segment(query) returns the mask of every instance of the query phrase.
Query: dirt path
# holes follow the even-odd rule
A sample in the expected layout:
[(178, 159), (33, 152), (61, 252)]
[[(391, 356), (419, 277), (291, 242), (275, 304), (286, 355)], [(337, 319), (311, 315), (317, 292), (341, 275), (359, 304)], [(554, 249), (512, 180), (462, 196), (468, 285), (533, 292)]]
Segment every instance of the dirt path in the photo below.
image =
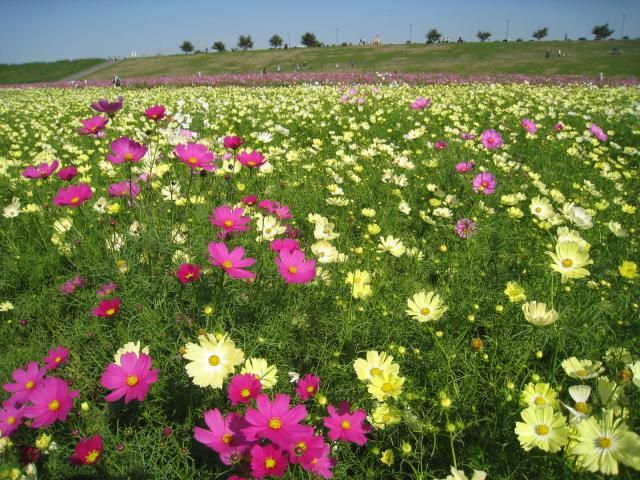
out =
[(97, 71), (104, 69), (113, 64), (115, 62), (112, 60), (107, 60), (107, 61), (100, 63), (89, 68), (76, 73), (61, 80), (61, 81), (65, 81), (78, 80)]

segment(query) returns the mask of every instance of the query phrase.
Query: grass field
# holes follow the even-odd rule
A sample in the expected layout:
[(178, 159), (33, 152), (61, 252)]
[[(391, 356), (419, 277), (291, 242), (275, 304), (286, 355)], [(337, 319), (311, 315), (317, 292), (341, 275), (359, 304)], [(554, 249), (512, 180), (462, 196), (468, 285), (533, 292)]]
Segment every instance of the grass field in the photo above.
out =
[(22, 64), (0, 64), (0, 84), (8, 84), (31, 83), (56, 81), (64, 79), (72, 75), (90, 68), (105, 61), (104, 59), (82, 59), (69, 61), (65, 60), (53, 62), (38, 62)]
[[(639, 92), (637, 88), (511, 85), (397, 86), (180, 87), (123, 90), (125, 107), (113, 116), (90, 120), (90, 102), (114, 95), (112, 88), (0, 90), (0, 334), (4, 340), (0, 355), (0, 433), (0, 479), (37, 467), (39, 479), (199, 479), (262, 478), (267, 471), (291, 480), (333, 477), (337, 480), (442, 479), (452, 471), (486, 470), (489, 480), (551, 479), (594, 480), (613, 473), (630, 480), (640, 471), (640, 385), (638, 239)], [(236, 150), (222, 138), (240, 134), (245, 143)], [(167, 116), (147, 114), (145, 108), (166, 105)], [(224, 253), (221, 245), (244, 248), (239, 258)], [(258, 390), (281, 403), (271, 410)], [(142, 365), (150, 357), (157, 376)], [(344, 400), (351, 407), (333, 411)]]

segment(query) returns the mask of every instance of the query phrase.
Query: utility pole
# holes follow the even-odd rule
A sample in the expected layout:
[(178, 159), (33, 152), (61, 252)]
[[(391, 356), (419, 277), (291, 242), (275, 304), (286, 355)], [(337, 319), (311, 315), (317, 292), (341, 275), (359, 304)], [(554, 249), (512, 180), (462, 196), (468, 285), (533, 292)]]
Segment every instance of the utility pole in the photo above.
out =
[(624, 13), (622, 17), (621, 35), (621, 40), (624, 36), (624, 28), (625, 24), (626, 16)]
[(506, 22), (506, 37), (507, 43), (509, 40), (509, 19), (507, 19)]
[(339, 30), (340, 29), (336, 28), (336, 46), (339, 46)]
[(412, 42), (412, 24), (409, 24), (409, 33), (410, 31), (409, 40), (410, 45)]

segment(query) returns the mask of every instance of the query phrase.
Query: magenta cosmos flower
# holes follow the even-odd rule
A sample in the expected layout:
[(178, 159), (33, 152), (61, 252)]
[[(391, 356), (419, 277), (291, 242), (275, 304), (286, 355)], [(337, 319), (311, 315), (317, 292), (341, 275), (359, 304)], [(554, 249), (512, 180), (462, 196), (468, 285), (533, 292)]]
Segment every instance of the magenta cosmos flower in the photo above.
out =
[(53, 424), (56, 420), (65, 421), (73, 405), (73, 399), (79, 395), (78, 390), (70, 391), (66, 382), (60, 378), (50, 377), (43, 380), (42, 384), (32, 393), (30, 400), (32, 405), (25, 407), (25, 416), (33, 419), (31, 426), (33, 428), (45, 427)]
[(466, 132), (461, 132), (460, 135), (461, 138), (466, 141), (475, 139), (476, 135)]
[(222, 415), (218, 408), (205, 412), (204, 419), (208, 429), (204, 429), (199, 427), (194, 427), (194, 439), (205, 445), (219, 454), (222, 462), (226, 465), (230, 465), (237, 462), (242, 454), (250, 448), (251, 444), (247, 442), (242, 431), (247, 425), (243, 417), (235, 412), (230, 413), (226, 418)]
[(521, 120), (521, 125), (527, 132), (528, 133), (533, 134), (537, 132), (538, 128), (533, 120), (526, 118), (525, 118)]
[(317, 263), (313, 260), (305, 260), (305, 256), (303, 252), (299, 250), (289, 251), (282, 248), (279, 252), (279, 258), (274, 259), (280, 274), (284, 279), (286, 283), (307, 283), (315, 278), (316, 272), (315, 267)]
[(155, 105), (155, 106), (148, 108), (144, 111), (144, 114), (148, 119), (156, 121), (162, 120), (165, 116), (166, 112), (166, 108), (162, 105)]
[(106, 155), (107, 160), (114, 164), (119, 164), (126, 162), (137, 163), (147, 152), (147, 147), (143, 144), (138, 143), (131, 139), (125, 136), (123, 136), (114, 141), (110, 144), (111, 154)]
[(45, 179), (50, 177), (55, 171), (59, 165), (59, 160), (55, 160), (50, 164), (46, 163), (42, 163), (36, 167), (32, 166), (26, 167), (22, 173), (22, 177), (30, 179)]
[(182, 263), (178, 268), (175, 273), (176, 276), (180, 282), (184, 285), (196, 281), (200, 278), (201, 270), (200, 266), (198, 264)]
[(221, 268), (232, 278), (237, 279), (254, 278), (256, 274), (243, 269), (249, 267), (255, 263), (255, 258), (244, 258), (244, 248), (239, 246), (235, 248), (230, 252), (224, 243), (220, 243), (210, 242), (208, 248), (210, 256), (209, 262), (216, 266)]
[(415, 110), (419, 110), (426, 109), (430, 107), (432, 102), (431, 98), (427, 98), (420, 96), (416, 98), (416, 100), (412, 103), (411, 104), (411, 108)]
[(255, 150), (250, 152), (244, 150), (238, 154), (236, 158), (240, 164), (249, 168), (258, 168), (266, 162), (265, 158), (262, 154)]
[(66, 295), (73, 294), (79, 288), (83, 288), (86, 284), (86, 279), (83, 277), (75, 275), (72, 279), (68, 280), (62, 285), (59, 288), (61, 294)]
[(252, 399), (255, 399), (262, 389), (262, 384), (255, 374), (248, 373), (246, 374), (238, 374), (233, 376), (228, 387), (228, 398), (233, 406), (237, 405), (240, 403), (249, 404)]
[(307, 454), (303, 455), (301, 464), (304, 470), (313, 474), (327, 479), (333, 477), (333, 473), (331, 470), (336, 464), (336, 460), (329, 457), (330, 449), (329, 445), (322, 441), (318, 442), (319, 448), (317, 449), (309, 449)]
[(470, 219), (467, 218), (463, 219), (457, 220), (454, 231), (460, 238), (465, 239), (469, 238), (475, 234), (477, 230), (477, 226), (475, 222)]
[(489, 195), (494, 193), (497, 183), (495, 178), (490, 172), (484, 172), (477, 175), (476, 176), (473, 181), (473, 188), (476, 193), (481, 193), (485, 195)]
[(120, 356), (120, 365), (113, 363), (108, 366), (102, 376), (100, 382), (103, 387), (114, 391), (106, 396), (105, 400), (109, 402), (114, 402), (124, 397), (125, 404), (135, 399), (142, 402), (146, 396), (152, 384), (158, 380), (159, 369), (151, 370), (152, 358), (143, 352), (138, 355), (134, 352), (128, 352)]
[(0, 435), (4, 437), (11, 436), (19, 427), (22, 423), (22, 419), (24, 415), (24, 408), (17, 408), (9, 402), (5, 402), (0, 410)]
[(598, 140), (603, 141), (607, 141), (608, 139), (608, 135), (598, 126), (593, 123), (589, 126), (589, 130)]
[(223, 238), (232, 232), (239, 232), (249, 230), (247, 225), (251, 219), (249, 216), (243, 216), (244, 210), (243, 208), (237, 208), (233, 209), (228, 206), (220, 206), (213, 210), (213, 216), (209, 216), (209, 219), (212, 224), (222, 229), (223, 233)]
[(102, 297), (110, 295), (115, 291), (118, 287), (117, 283), (113, 282), (109, 282), (100, 286), (97, 292), (97, 296)]
[(285, 449), (294, 437), (304, 434), (310, 427), (298, 424), (307, 416), (307, 409), (302, 405), (297, 405), (290, 409), (289, 405), (291, 400), (290, 396), (285, 394), (276, 394), (275, 399), (271, 403), (267, 394), (259, 394), (256, 399), (256, 409), (249, 408), (244, 416), (249, 426), (242, 430), (249, 441), (265, 438)]
[(69, 458), (70, 463), (74, 465), (95, 465), (101, 459), (103, 451), (103, 443), (100, 435), (97, 434), (90, 438), (83, 437), (75, 447), (74, 452)]
[(104, 300), (100, 302), (98, 306), (94, 308), (92, 312), (93, 316), (99, 317), (108, 318), (115, 316), (118, 312), (121, 304), (121, 300), (116, 297), (116, 298)]
[(358, 445), (364, 445), (368, 440), (365, 434), (370, 431), (370, 427), (364, 424), (367, 415), (364, 410), (359, 409), (352, 413), (349, 413), (348, 404), (340, 406), (340, 411), (336, 411), (333, 405), (329, 405), (327, 409), (329, 416), (324, 418), (324, 425), (329, 429), (328, 436), (333, 441), (340, 440), (354, 443)]
[(320, 379), (318, 376), (307, 374), (297, 382), (296, 392), (302, 401), (305, 401), (315, 396), (319, 389)]
[(174, 153), (180, 161), (184, 163), (193, 169), (200, 168), (204, 170), (211, 171), (215, 169), (213, 162), (215, 156), (213, 152), (209, 151), (206, 145), (200, 144), (188, 144), (184, 145), (180, 144), (175, 147)]
[(114, 102), (110, 102), (105, 99), (101, 99), (96, 102), (91, 102), (91, 107), (96, 111), (101, 113), (105, 113), (109, 115), (113, 115), (123, 108), (123, 104), (124, 98), (120, 95)]
[(270, 244), (270, 249), (278, 253), (283, 250), (290, 252), (292, 252), (299, 249), (299, 245), (298, 241), (294, 239), (285, 238), (283, 239), (274, 239)]
[(42, 382), (46, 373), (46, 369), (40, 369), (38, 362), (30, 362), (25, 369), (15, 369), (12, 373), (12, 377), (16, 383), (8, 383), (3, 385), (4, 390), (12, 394), (8, 401), (13, 404), (18, 403), (27, 403), (36, 389)]
[(286, 453), (280, 449), (270, 445), (260, 446), (262, 445), (254, 445), (251, 450), (251, 475), (258, 480), (268, 476), (278, 477), (282, 477), (288, 466), (288, 461)]
[(235, 150), (239, 148), (244, 142), (242, 138), (238, 136), (225, 136), (223, 140), (223, 144), (225, 148), (231, 149)]
[(66, 363), (69, 353), (69, 349), (59, 345), (58, 344), (57, 348), (49, 350), (48, 355), (42, 360), (48, 370), (54, 370), (65, 363)]
[(554, 129), (559, 132), (563, 130), (564, 128), (564, 124), (561, 122), (559, 122), (554, 125)]
[(456, 164), (455, 168), (456, 172), (461, 173), (466, 173), (472, 170), (474, 166), (473, 162), (461, 162), (457, 164)]
[(78, 171), (76, 167), (72, 165), (62, 168), (57, 174), (58, 178), (61, 180), (65, 181), (69, 181), (76, 177), (78, 175)]
[(67, 187), (63, 187), (59, 189), (53, 201), (56, 206), (65, 206), (74, 208), (79, 206), (92, 197), (92, 192), (91, 188), (88, 184), (82, 183), (78, 185), (70, 185)]
[(128, 180), (122, 182), (111, 184), (108, 188), (108, 192), (111, 197), (125, 197), (136, 198), (140, 194), (141, 190), (139, 185), (135, 182), (131, 182)]
[(448, 147), (448, 143), (445, 141), (436, 141), (434, 145), (434, 148), (437, 150), (443, 150), (447, 148)]
[(108, 118), (98, 115), (91, 118), (85, 119), (80, 120), (83, 126), (77, 129), (78, 134), (83, 135), (89, 135), (102, 138), (106, 135), (104, 131), (109, 121)]
[(492, 129), (489, 129), (482, 132), (481, 137), (481, 141), (485, 148), (490, 150), (499, 148), (503, 145), (503, 141), (501, 135), (496, 131)]

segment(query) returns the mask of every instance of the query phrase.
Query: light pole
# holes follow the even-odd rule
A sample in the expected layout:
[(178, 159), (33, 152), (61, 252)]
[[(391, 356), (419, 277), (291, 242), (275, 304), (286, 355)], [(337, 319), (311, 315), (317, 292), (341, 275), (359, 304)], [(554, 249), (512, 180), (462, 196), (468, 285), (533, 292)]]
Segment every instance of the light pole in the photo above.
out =
[(336, 28), (336, 46), (339, 46), (339, 30), (340, 29)]
[(622, 17), (621, 35), (621, 39), (625, 38), (624, 37), (624, 28), (625, 24), (626, 16), (624, 13)]
[(409, 24), (409, 33), (410, 31), (409, 40), (410, 45), (412, 42), (412, 24)]
[(507, 43), (509, 40), (509, 19), (507, 19), (506, 22), (506, 37)]

